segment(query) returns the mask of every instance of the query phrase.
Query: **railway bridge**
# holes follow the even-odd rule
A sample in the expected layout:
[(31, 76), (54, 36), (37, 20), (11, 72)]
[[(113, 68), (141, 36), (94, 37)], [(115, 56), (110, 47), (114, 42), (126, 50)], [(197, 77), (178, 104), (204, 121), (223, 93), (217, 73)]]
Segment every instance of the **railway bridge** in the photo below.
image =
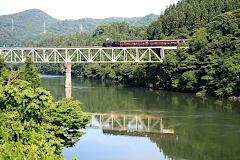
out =
[(143, 63), (162, 63), (165, 55), (163, 51), (168, 50), (177, 49), (177, 46), (147, 46), (137, 47), (139, 46), (133, 47), (110, 47), (88, 46), (83, 47), (0, 47), (0, 53), (5, 59), (5, 63), (24, 63), (25, 59), (25, 56), (31, 56), (34, 63), (64, 63), (66, 70), (65, 83), (65, 87), (71, 87), (71, 68), (72, 64), (81, 63), (124, 63), (128, 62)]

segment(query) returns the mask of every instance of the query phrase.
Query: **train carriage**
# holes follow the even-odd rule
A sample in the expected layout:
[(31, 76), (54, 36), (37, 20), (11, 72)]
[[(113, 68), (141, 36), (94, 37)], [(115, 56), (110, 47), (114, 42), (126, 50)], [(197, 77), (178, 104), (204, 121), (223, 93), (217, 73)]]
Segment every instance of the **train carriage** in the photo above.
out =
[(178, 44), (183, 43), (187, 43), (191, 41), (190, 39), (178, 39), (176, 40), (132, 40), (128, 41), (112, 42), (104, 42), (103, 45), (105, 47), (140, 47), (157, 46), (178, 46)]
[(145, 40), (134, 40), (132, 41), (120, 41), (120, 46), (125, 47), (129, 47), (144, 46), (149, 46), (149, 41)]

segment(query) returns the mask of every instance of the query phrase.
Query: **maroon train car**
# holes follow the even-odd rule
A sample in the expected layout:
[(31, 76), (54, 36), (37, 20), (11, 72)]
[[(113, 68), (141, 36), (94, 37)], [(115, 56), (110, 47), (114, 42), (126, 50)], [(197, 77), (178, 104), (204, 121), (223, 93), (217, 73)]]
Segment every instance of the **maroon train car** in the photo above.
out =
[(120, 41), (120, 46), (123, 47), (129, 47), (134, 46), (132, 47), (139, 46), (149, 46), (149, 41), (147, 40), (133, 40), (131, 41)]
[(177, 40), (150, 40), (149, 42), (149, 46), (177, 46), (179, 43), (179, 41)]
[(132, 40), (128, 41), (112, 42), (104, 42), (103, 45), (105, 47), (140, 47), (157, 46), (178, 46), (178, 44), (183, 43), (187, 43), (191, 41), (190, 39), (177, 39), (175, 40)]

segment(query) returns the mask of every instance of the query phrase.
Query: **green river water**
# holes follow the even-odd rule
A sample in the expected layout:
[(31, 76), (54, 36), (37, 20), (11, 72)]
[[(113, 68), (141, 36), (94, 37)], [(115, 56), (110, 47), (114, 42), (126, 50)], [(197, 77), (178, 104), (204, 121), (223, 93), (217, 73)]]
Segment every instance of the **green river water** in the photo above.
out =
[[(235, 160), (240, 159), (240, 102), (229, 102), (228, 100), (211, 97), (200, 98), (193, 94), (162, 91), (157, 91), (141, 88), (129, 87), (108, 82), (85, 80), (78, 78), (72, 78), (72, 96), (76, 100), (82, 101), (82, 111), (93, 113), (93, 118), (88, 128), (83, 130), (86, 134), (72, 147), (63, 149), (63, 156), (67, 159), (76, 158), (82, 160), (160, 160), (176, 159), (203, 160)], [(55, 102), (65, 96), (64, 81), (64, 77), (58, 76), (42, 75), (42, 86), (51, 91)]]

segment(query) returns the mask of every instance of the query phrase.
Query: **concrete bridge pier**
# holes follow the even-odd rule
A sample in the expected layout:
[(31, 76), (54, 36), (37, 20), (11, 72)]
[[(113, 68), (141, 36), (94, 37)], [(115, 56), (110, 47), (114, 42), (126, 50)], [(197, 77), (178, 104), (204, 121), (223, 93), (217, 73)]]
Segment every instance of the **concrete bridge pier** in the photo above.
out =
[(65, 87), (65, 97), (69, 98), (70, 96), (71, 98), (72, 88), (71, 87)]
[(66, 67), (65, 72), (65, 88), (71, 88), (72, 87), (71, 78), (71, 68), (72, 64), (70, 63), (65, 63), (65, 69)]
[(164, 48), (161, 48), (160, 53), (161, 58), (162, 60), (165, 56)]

